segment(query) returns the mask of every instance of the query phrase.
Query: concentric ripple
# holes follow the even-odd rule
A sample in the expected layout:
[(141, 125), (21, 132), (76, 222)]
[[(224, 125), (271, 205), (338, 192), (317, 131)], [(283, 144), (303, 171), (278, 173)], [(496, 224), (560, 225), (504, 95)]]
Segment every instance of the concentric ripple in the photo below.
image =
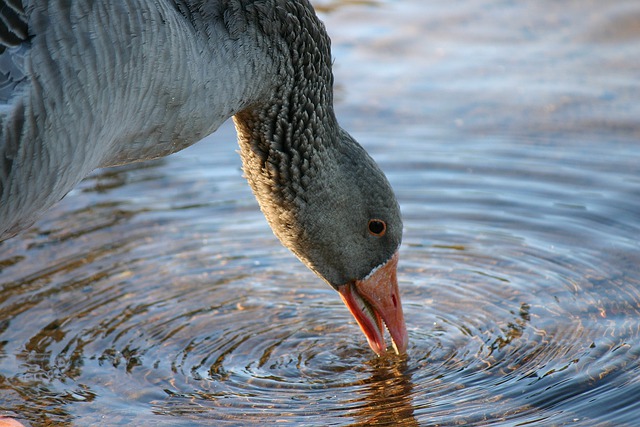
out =
[[(406, 199), (407, 246), (404, 256), (405, 274), (420, 280), (405, 284), (408, 316), (412, 323), (410, 353), (412, 380), (419, 384), (434, 378), (444, 379), (417, 392), (427, 403), (415, 412), (436, 425), (483, 425), (483, 420), (498, 420), (519, 425), (530, 423), (602, 425), (632, 425), (640, 385), (637, 381), (640, 321), (640, 275), (637, 268), (640, 256), (636, 239), (639, 209), (628, 209), (637, 194), (632, 175), (609, 181), (607, 176), (596, 176), (583, 162), (606, 155), (595, 146), (572, 153), (571, 167), (558, 165), (553, 174), (548, 173), (549, 160), (559, 147), (541, 145), (512, 152), (497, 139), (466, 147), (469, 158), (459, 160), (466, 167), (462, 170), (445, 147), (429, 152), (429, 160), (415, 159), (412, 173), (398, 169), (397, 180), (408, 180), (414, 170), (436, 171), (436, 182), (425, 173), (424, 192), (409, 188), (400, 197)], [(607, 152), (606, 157), (624, 170), (637, 172), (632, 153), (619, 152), (619, 159)], [(448, 410), (430, 405), (441, 398), (456, 403)], [(474, 161), (474, 150), (490, 153), (491, 167), (479, 155)], [(427, 342), (431, 345), (421, 354), (421, 344)], [(448, 183), (438, 182), (438, 174), (446, 177)], [(625, 188), (628, 196), (615, 199)], [(464, 206), (451, 206), (452, 199)], [(428, 197), (430, 204), (420, 202)]]
[[(274, 240), (241, 181), (233, 183), (234, 168), (220, 172), (214, 190), (189, 177), (170, 186), (154, 199), (128, 199), (119, 192), (165, 182), (162, 163), (107, 171), (86, 182), (55, 214), (21, 239), (3, 243), (2, 364), (3, 407), (33, 423), (112, 425), (241, 425), (272, 422), (288, 425), (486, 425), (488, 419), (499, 425), (633, 425), (638, 394), (640, 307), (639, 251), (633, 234), (637, 226), (634, 177), (620, 171), (618, 179), (597, 178), (583, 160), (599, 157), (599, 147), (568, 153), (574, 166), (544, 173), (555, 147), (537, 145), (511, 152), (508, 141), (490, 140), (468, 144), (465, 159), (423, 136), (422, 143), (432, 144), (427, 156), (413, 155), (410, 165), (380, 156), (402, 202), (406, 227), (399, 274), (410, 340), (407, 357), (376, 358), (335, 292), (312, 275)], [(620, 152), (615, 159), (622, 171), (636, 171), (631, 153)], [(384, 135), (365, 135), (375, 146)], [(488, 168), (480, 151), (494, 161)]]

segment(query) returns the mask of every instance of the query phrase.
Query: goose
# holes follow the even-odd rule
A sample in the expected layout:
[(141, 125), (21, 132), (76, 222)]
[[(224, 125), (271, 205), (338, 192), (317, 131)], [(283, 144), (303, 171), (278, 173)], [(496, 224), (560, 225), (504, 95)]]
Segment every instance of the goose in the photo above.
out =
[(384, 337), (386, 325), (395, 354), (406, 353), (408, 338), (397, 281), (398, 253), (402, 236), (402, 221), (397, 200), (385, 175), (364, 149), (338, 124), (333, 107), (333, 80), (330, 41), (324, 26), (307, 0), (116, 0), (71, 2), (66, 0), (2, 0), (0, 10), (0, 242), (27, 228), (94, 169), (161, 157), (179, 151), (213, 133), (227, 118), (234, 118), (244, 175), (274, 233), (303, 263), (337, 291), (377, 355), (389, 353)]

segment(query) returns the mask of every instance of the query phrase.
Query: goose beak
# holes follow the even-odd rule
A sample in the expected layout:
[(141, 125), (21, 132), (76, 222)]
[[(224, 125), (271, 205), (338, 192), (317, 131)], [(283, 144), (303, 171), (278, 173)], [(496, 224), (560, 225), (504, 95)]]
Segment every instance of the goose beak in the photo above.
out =
[(338, 288), (341, 298), (352, 314), (365, 335), (372, 350), (379, 355), (385, 354), (387, 350), (385, 344), (383, 322), (389, 331), (394, 349), (397, 354), (402, 354), (406, 352), (408, 337), (401, 304), (396, 273), (398, 258), (397, 251), (387, 262), (376, 268), (365, 278), (348, 283)]

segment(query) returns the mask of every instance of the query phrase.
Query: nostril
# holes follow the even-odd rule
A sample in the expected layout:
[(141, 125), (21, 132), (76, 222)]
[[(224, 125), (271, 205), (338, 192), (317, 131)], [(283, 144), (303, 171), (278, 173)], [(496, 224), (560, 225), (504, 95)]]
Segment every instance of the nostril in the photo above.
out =
[(395, 294), (392, 294), (392, 301), (395, 308), (397, 308), (397, 300)]

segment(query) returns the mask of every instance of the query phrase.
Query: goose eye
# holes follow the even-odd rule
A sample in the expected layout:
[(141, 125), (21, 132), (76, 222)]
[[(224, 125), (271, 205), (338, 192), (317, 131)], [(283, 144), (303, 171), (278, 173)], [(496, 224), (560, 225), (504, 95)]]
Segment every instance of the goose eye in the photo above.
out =
[(379, 237), (383, 236), (386, 232), (386, 224), (384, 221), (377, 219), (371, 219), (368, 224), (368, 229), (370, 234), (374, 236)]

